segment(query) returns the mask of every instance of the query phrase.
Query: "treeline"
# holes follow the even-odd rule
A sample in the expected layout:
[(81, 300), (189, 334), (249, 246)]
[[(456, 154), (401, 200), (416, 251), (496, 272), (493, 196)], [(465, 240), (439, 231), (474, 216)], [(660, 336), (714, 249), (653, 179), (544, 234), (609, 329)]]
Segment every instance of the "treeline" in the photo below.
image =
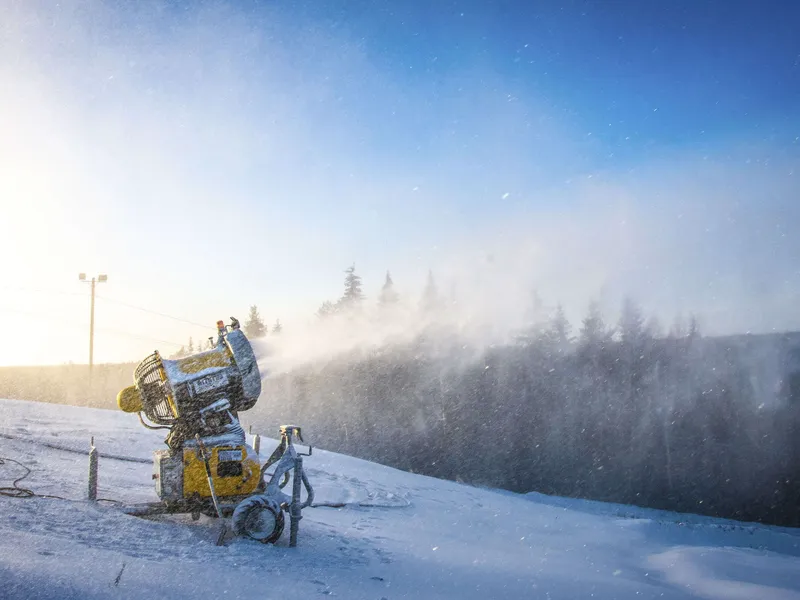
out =
[(87, 364), (69, 364), (53, 366), (0, 367), (0, 398), (27, 400), (116, 410), (116, 396), (120, 389), (133, 383), (133, 373), (136, 363), (121, 363), (117, 364), (95, 364), (91, 374)]
[[(410, 340), (359, 350), (266, 379), (263, 398), (249, 416), (264, 431), (274, 430), (280, 422), (299, 422), (315, 445), (423, 474), (522, 492), (534, 491), (800, 527), (800, 334), (705, 338), (694, 321), (663, 336), (630, 299), (625, 301), (616, 327), (607, 326), (595, 304), (574, 333), (562, 310), (519, 331), (514, 342), (483, 349), (466, 341), (458, 330), (435, 318)], [(323, 317), (342, 307), (341, 302), (322, 312)]]

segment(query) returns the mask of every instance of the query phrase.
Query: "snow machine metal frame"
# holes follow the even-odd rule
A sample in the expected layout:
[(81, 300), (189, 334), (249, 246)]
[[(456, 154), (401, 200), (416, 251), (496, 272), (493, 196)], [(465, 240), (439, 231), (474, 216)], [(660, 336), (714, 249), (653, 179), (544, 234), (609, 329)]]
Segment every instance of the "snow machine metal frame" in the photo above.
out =
[[(281, 438), (279, 444), (261, 468), (261, 480), (257, 488), (264, 491), (254, 495), (239, 504), (232, 516), (233, 529), (236, 534), (267, 542), (272, 541), (260, 538), (258, 531), (252, 531), (249, 526), (251, 506), (258, 505), (274, 513), (274, 509), (264, 505), (266, 501), (277, 504), (281, 509), (288, 512), (290, 517), (290, 547), (296, 546), (299, 529), (299, 523), (302, 518), (302, 509), (312, 506), (314, 498), (314, 491), (303, 467), (303, 456), (312, 456), (313, 448), (309, 445), (307, 453), (298, 452), (293, 443), (294, 435), (302, 443), (301, 427), (294, 425), (281, 425), (279, 429)], [(282, 490), (292, 477), (292, 494), (287, 496)], [(274, 464), (275, 468), (266, 484), (267, 470)], [(302, 486), (306, 491), (306, 500), (301, 500)], [(278, 516), (281, 531), (283, 529), (282, 516)]]
[[(268, 468), (276, 463), (275, 470), (266, 486), (264, 494), (269, 497), (279, 499), (282, 507), (286, 507), (290, 515), (290, 546), (295, 546), (299, 527), (299, 522), (302, 518), (302, 509), (313, 505), (314, 492), (303, 467), (303, 456), (312, 456), (313, 449), (309, 445), (307, 453), (299, 453), (293, 445), (293, 436), (296, 435), (298, 440), (304, 443), (301, 434), (301, 427), (293, 425), (280, 425), (281, 441), (262, 468), (262, 485)], [(281, 491), (288, 483), (291, 473), (293, 483), (291, 497)], [(301, 502), (301, 482), (306, 490), (306, 500)]]
[[(272, 512), (276, 509), (288, 512), (290, 519), (290, 547), (296, 547), (303, 508), (312, 507), (315, 495), (303, 465), (303, 456), (312, 456), (314, 447), (308, 446), (308, 453), (298, 452), (293, 442), (294, 435), (303, 444), (301, 427), (293, 425), (280, 425), (280, 442), (268, 459), (261, 467), (260, 480), (256, 493), (248, 496), (236, 496), (217, 500), (222, 517), (232, 517), (232, 529), (235, 534), (267, 543), (277, 542), (283, 530), (283, 513), (274, 515), (280, 530), (274, 538), (263, 538), (248, 525), (252, 509), (245, 511), (243, 507), (249, 507), (254, 504)], [(179, 503), (155, 502), (124, 505), (121, 511), (133, 516), (146, 517), (170, 514), (191, 514), (193, 520), (198, 520), (201, 514), (214, 518), (218, 516), (214, 504), (195, 496)], [(292, 479), (292, 494), (288, 495), (282, 491)], [(306, 489), (306, 499), (302, 500), (302, 487)], [(271, 475), (267, 470), (274, 465), (275, 469)]]

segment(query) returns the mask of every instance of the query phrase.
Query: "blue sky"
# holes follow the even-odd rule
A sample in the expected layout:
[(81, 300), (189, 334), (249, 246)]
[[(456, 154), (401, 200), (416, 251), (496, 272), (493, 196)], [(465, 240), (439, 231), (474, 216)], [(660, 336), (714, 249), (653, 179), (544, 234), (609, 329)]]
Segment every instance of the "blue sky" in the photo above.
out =
[[(576, 321), (593, 295), (615, 310), (620, 294), (630, 292), (665, 319), (679, 311), (699, 311), (713, 332), (799, 327), (800, 247), (790, 230), (796, 224), (800, 143), (800, 4), (769, 2), (653, 2), (625, 0), (612, 2), (309, 2), (0, 2), (0, 203), (12, 227), (0, 244), (0, 251), (16, 258), (0, 266), (7, 291), (0, 312), (44, 314), (40, 333), (53, 339), (46, 353), (33, 344), (0, 362), (81, 360), (85, 350), (74, 339), (86, 312), (75, 272), (109, 271), (108, 298), (199, 322), (212, 321), (256, 303), (268, 319), (305, 319), (322, 300), (338, 295), (343, 268), (355, 261), (373, 298), (388, 268), (406, 292), (417, 293), (430, 267), (444, 279), (467, 272), (482, 255), (498, 256), (507, 277), (541, 289), (550, 302), (563, 301)], [(108, 304), (102, 317), (117, 329), (175, 342), (206, 333)], [(98, 344), (100, 358), (115, 360), (151, 351), (152, 341), (110, 334)], [(525, 263), (535, 245), (537, 264)]]
[[(324, 14), (316, 13), (319, 3), (295, 3), (297, 16), (341, 30), (358, 41), (370, 62), (401, 85), (424, 93), (419, 123), (436, 126), (452, 112), (448, 100), (458, 95), (450, 84), (453, 72), (490, 71), (497, 79), (489, 82), (522, 99), (539, 98), (580, 127), (598, 136), (607, 148), (618, 147), (624, 155), (639, 153), (653, 144), (696, 143), (704, 135), (712, 137), (736, 131), (760, 131), (765, 136), (795, 122), (799, 98), (797, 25), (799, 6), (784, 2), (652, 2), (618, 0), (611, 3), (581, 2), (502, 2), (404, 3), (374, 2), (328, 3)], [(386, 131), (393, 136), (404, 130), (405, 120), (392, 119)], [(377, 117), (377, 107), (366, 100), (355, 108)], [(481, 80), (471, 81), (478, 88)]]

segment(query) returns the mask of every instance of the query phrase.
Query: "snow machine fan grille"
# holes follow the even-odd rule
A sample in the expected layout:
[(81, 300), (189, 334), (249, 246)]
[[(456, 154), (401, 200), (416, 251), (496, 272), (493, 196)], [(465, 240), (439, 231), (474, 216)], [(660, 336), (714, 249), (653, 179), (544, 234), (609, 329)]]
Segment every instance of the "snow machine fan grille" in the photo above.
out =
[(160, 425), (173, 425), (178, 419), (164, 371), (161, 356), (156, 352), (145, 359), (137, 366), (134, 376), (135, 384), (141, 396), (142, 402), (142, 408), (149, 420)]

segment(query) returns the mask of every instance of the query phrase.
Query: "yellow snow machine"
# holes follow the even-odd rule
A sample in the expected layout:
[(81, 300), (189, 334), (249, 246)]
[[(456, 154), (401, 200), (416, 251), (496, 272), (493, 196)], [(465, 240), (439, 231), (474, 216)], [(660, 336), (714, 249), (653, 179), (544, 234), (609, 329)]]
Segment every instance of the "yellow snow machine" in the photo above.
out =
[[(138, 413), (141, 424), (150, 429), (169, 430), (165, 443), (168, 448), (155, 450), (152, 476), (160, 502), (132, 505), (122, 508), (129, 514), (140, 516), (174, 513), (188, 513), (196, 520), (202, 514), (220, 518), (223, 524), (217, 543), (222, 545), (228, 531), (226, 518), (231, 517), (232, 532), (266, 543), (275, 543), (284, 530), (284, 511), (290, 512), (291, 521), (291, 545), (295, 546), (301, 510), (313, 503), (313, 490), (302, 468), (302, 456), (312, 455), (299, 453), (292, 442), (295, 437), (302, 442), (300, 427), (289, 425), (280, 426), (281, 443), (264, 465), (246, 437), (237, 415), (255, 406), (261, 392), (261, 376), (253, 349), (233, 316), (230, 325), (217, 322), (218, 339), (213, 349), (176, 359), (165, 359), (156, 351), (137, 366), (134, 373), (134, 384), (120, 391), (117, 398), (119, 409), (129, 413)], [(293, 481), (291, 496), (281, 492), (291, 477)], [(306, 488), (306, 499), (301, 501), (301, 484)], [(276, 469), (269, 476), (266, 471), (274, 464)]]

